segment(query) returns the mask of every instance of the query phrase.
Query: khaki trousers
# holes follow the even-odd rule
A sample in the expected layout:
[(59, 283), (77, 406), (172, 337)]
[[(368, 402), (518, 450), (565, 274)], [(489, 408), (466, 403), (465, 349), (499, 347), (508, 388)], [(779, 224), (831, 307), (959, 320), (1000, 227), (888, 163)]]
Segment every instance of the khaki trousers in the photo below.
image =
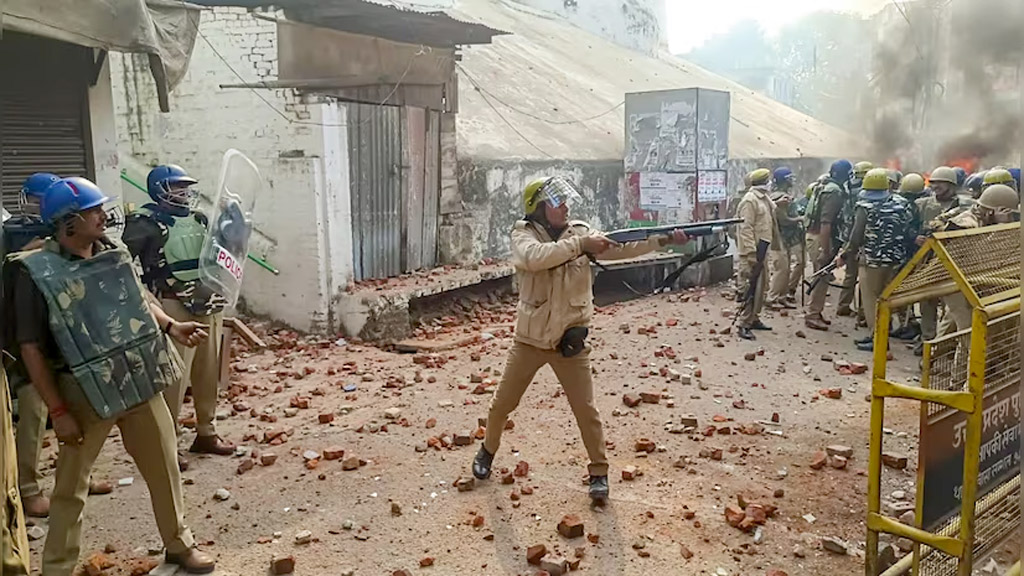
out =
[(859, 259), (856, 257), (846, 264), (846, 275), (844, 279), (838, 303), (838, 308), (853, 308), (857, 287), (860, 268)]
[(591, 476), (606, 476), (609, 468), (601, 418), (594, 400), (594, 391), (589, 360), (590, 347), (568, 359), (555, 350), (545, 350), (515, 341), (510, 351), (508, 360), (497, 391), (492, 399), (489, 409), (484, 446), (491, 454), (495, 454), (500, 446), (501, 436), (509, 415), (516, 407), (539, 369), (549, 364), (559, 381), (576, 419), (590, 462), (588, 469)]
[[(767, 291), (766, 271), (763, 268), (757, 279), (757, 284), (754, 290), (754, 296), (752, 301), (744, 306), (741, 302), (741, 307), (738, 313), (737, 323), (739, 327), (748, 328), (756, 323), (759, 319), (759, 315), (763, 308)], [(744, 292), (741, 292), (741, 297), (745, 295), (745, 291), (749, 288), (754, 269), (754, 265), (748, 262), (746, 258), (741, 258), (739, 263), (740, 277), (743, 281), (743, 286)]]
[(166, 313), (179, 322), (195, 321), (209, 326), (209, 338), (195, 348), (190, 348), (170, 339), (183, 361), (184, 369), (182, 377), (179, 382), (167, 388), (163, 394), (177, 430), (179, 422), (181, 409), (186, 391), (191, 385), (196, 417), (197, 436), (216, 436), (215, 417), (218, 398), (218, 388), (220, 372), (219, 355), (223, 322), (223, 312), (199, 316), (191, 314), (179, 301), (172, 299), (162, 299), (161, 304)]
[[(812, 318), (822, 316), (827, 298), (829, 285), (832, 275), (818, 281), (810, 296), (806, 313), (806, 318)], [(825, 253), (821, 234), (807, 233), (807, 254), (812, 264), (815, 273), (829, 264), (828, 259), (831, 255)]]
[(16, 450), (12, 420), (12, 408), (6, 373), (0, 368), (0, 496), (2, 500), (0, 510), (0, 576), (24, 576), (29, 574), (29, 548), (23, 511), (18, 488), (18, 468), (15, 455)]
[(938, 337), (958, 331), (970, 329), (972, 325), (973, 312), (971, 306), (962, 294), (954, 294), (942, 298), (942, 302), (946, 308), (946, 312), (938, 327)]
[(787, 295), (795, 293), (799, 286), (805, 265), (803, 257), (803, 250), (801, 244), (776, 251), (770, 251), (770, 261), (771, 276), (769, 293), (767, 298), (769, 302), (779, 301)]
[[(112, 427), (116, 425), (120, 431), (124, 447), (134, 461), (148, 488), (155, 518), (163, 544), (169, 553), (182, 553), (194, 546), (194, 537), (185, 525), (180, 475), (178, 467), (174, 426), (164, 400), (159, 395), (113, 419), (100, 420), (78, 399), (64, 398), (83, 432), (83, 441), (79, 445), (61, 444), (58, 455), (55, 486), (51, 500), (49, 531), (43, 551), (42, 576), (70, 576), (78, 561), (81, 543), (82, 514), (88, 493), (89, 473)], [(70, 377), (64, 376), (61, 383), (61, 395), (77, 386)]]
[(48, 415), (48, 409), (35, 387), (30, 383), (26, 383), (18, 389), (19, 411), (19, 418), (16, 441), (18, 470), (21, 496), (25, 498), (41, 494), (40, 484), (42, 477), (40, 472), (39, 461)]
[[(860, 287), (862, 298), (862, 308), (869, 329), (874, 332), (876, 322), (877, 306), (878, 299), (885, 288), (899, 272), (899, 267), (894, 266), (878, 267), (872, 267), (862, 266), (859, 271)], [(888, 327), (884, 327), (886, 335), (889, 331)]]

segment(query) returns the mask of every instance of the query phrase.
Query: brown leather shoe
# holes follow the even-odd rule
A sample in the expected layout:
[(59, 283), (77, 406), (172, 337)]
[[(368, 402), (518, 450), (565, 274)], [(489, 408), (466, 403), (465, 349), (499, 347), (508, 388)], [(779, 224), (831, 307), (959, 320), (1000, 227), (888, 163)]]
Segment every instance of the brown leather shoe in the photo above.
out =
[(816, 330), (824, 331), (828, 331), (829, 326), (822, 317), (819, 316), (815, 317), (809, 317), (805, 319), (805, 325), (809, 328)]
[(43, 518), (48, 517), (50, 506), (50, 502), (48, 498), (41, 494), (34, 495), (22, 498), (22, 502), (23, 510), (26, 516), (38, 518)]
[(225, 441), (216, 435), (209, 436), (197, 436), (189, 451), (195, 453), (212, 454), (216, 455), (229, 456), (234, 454), (236, 448), (234, 444)]
[(90, 479), (89, 486), (89, 495), (104, 495), (112, 493), (114, 488), (113, 484), (111, 482), (107, 481), (96, 480)]
[(169, 564), (177, 565), (189, 574), (208, 574), (213, 572), (215, 568), (215, 562), (212, 556), (200, 551), (196, 548), (192, 548), (185, 552), (176, 554), (167, 553), (165, 556), (165, 562)]
[(854, 311), (850, 307), (846, 306), (840, 306), (836, 312), (836, 316), (845, 317), (854, 316)]

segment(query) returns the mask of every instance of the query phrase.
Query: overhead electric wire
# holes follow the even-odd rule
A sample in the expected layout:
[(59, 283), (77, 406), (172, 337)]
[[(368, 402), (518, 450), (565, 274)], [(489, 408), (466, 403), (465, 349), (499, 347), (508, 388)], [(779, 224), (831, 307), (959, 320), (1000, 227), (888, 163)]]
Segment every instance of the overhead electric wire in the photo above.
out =
[(626, 103), (624, 99), (612, 107), (602, 112), (586, 118), (567, 120), (555, 120), (539, 116), (529, 111), (523, 110), (512, 105), (506, 102), (484, 87), (461, 65), (456, 63), (457, 67), (461, 72), (477, 90), (487, 95), (507, 108), (513, 111), (531, 118), (553, 125), (568, 125), (585, 123), (605, 116), (619, 109)]
[[(283, 119), (290, 124), (326, 127), (348, 127), (349, 123), (328, 123), (305, 120), (290, 117), (287, 113), (279, 109), (262, 94), (245, 78), (235, 69), (200, 29), (200, 18), (197, 18), (194, 25), (197, 34), (211, 50), (227, 69), (251, 92), (265, 105)], [(432, 51), (428, 46), (420, 45), (419, 50), (410, 57), (402, 74), (398, 80), (387, 95), (377, 106), (382, 107), (395, 95), (410, 71), (414, 60), (418, 57)], [(355, 126), (362, 126), (373, 120), (378, 112), (375, 108), (370, 116)], [(190, 10), (185, 0), (179, 0), (183, 7)]]

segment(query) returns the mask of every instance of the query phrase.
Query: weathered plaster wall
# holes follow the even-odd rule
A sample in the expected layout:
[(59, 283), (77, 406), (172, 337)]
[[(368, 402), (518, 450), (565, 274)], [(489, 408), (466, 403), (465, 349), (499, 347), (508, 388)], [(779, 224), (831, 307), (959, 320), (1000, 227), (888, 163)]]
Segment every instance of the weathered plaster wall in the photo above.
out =
[[(464, 212), (449, 215), (449, 228), (454, 231), (447, 236), (442, 235), (443, 254), (449, 257), (448, 262), (471, 262), (486, 258), (508, 258), (510, 254), (510, 233), (513, 223), (522, 217), (521, 191), (533, 179), (555, 175), (567, 176), (580, 185), (584, 202), (572, 209), (573, 218), (587, 221), (597, 229), (608, 230), (624, 227), (627, 223), (624, 206), (625, 182), (622, 162), (581, 162), (571, 163), (549, 162), (485, 162), (462, 159), (459, 163), (459, 193)], [(729, 168), (730, 189), (736, 190), (742, 187), (744, 176), (754, 168), (788, 166), (796, 173), (797, 190), (801, 190), (827, 170), (831, 160), (800, 158), (773, 160), (730, 160)]]
[(95, 85), (90, 87), (88, 91), (89, 120), (96, 184), (109, 194), (116, 194), (119, 189), (119, 173), (117, 147), (118, 138), (111, 84), (111, 69), (108, 61), (101, 70)]
[(159, 113), (146, 59), (111, 54), (119, 139), (118, 148), (122, 156), (131, 157), (143, 165), (176, 162), (198, 177), (203, 194), (215, 194), (222, 157), (226, 150), (234, 147), (253, 159), (266, 181), (255, 212), (255, 229), (249, 252), (265, 258), (282, 272), (276, 277), (249, 261), (241, 297), (248, 312), (269, 317), (303, 330), (329, 331), (336, 325), (331, 305), (352, 275), (345, 109), (328, 99), (303, 96), (291, 90), (220, 89), (219, 85), (273, 79), (277, 72), (277, 28), (274, 23), (254, 18), (242, 8), (217, 8), (203, 12), (199, 37), (185, 79), (171, 94), (171, 113)]
[(624, 217), (619, 213), (624, 185), (622, 162), (485, 162), (462, 160), (459, 164), (459, 190), (465, 210), (458, 221), (472, 233), (471, 240), (459, 251), (463, 261), (473, 261), (482, 258), (508, 258), (510, 234), (514, 222), (523, 217), (522, 190), (531, 180), (556, 175), (566, 176), (578, 184), (581, 190), (584, 202), (572, 208), (572, 218), (583, 220), (600, 229), (610, 229), (624, 225)]

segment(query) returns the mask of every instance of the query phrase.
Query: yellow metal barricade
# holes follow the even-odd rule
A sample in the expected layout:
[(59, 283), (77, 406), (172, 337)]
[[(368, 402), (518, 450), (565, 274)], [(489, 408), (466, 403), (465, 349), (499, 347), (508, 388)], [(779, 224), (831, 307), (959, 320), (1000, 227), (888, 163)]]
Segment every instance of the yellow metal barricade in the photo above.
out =
[[(874, 349), (870, 437), (866, 575), (879, 575), (878, 550), (880, 532), (907, 538), (915, 543), (911, 568), (916, 576), (970, 576), (976, 555), (980, 558), (1013, 534), (1020, 524), (1020, 323), (1020, 225), (1016, 223), (936, 234), (926, 242), (883, 293), (878, 305)], [(921, 426), (915, 523), (913, 527), (881, 514), (882, 447), (885, 401), (891, 397), (921, 401)], [(929, 299), (942, 300), (958, 329), (925, 344), (920, 385), (887, 377), (888, 328), (893, 310)]]

